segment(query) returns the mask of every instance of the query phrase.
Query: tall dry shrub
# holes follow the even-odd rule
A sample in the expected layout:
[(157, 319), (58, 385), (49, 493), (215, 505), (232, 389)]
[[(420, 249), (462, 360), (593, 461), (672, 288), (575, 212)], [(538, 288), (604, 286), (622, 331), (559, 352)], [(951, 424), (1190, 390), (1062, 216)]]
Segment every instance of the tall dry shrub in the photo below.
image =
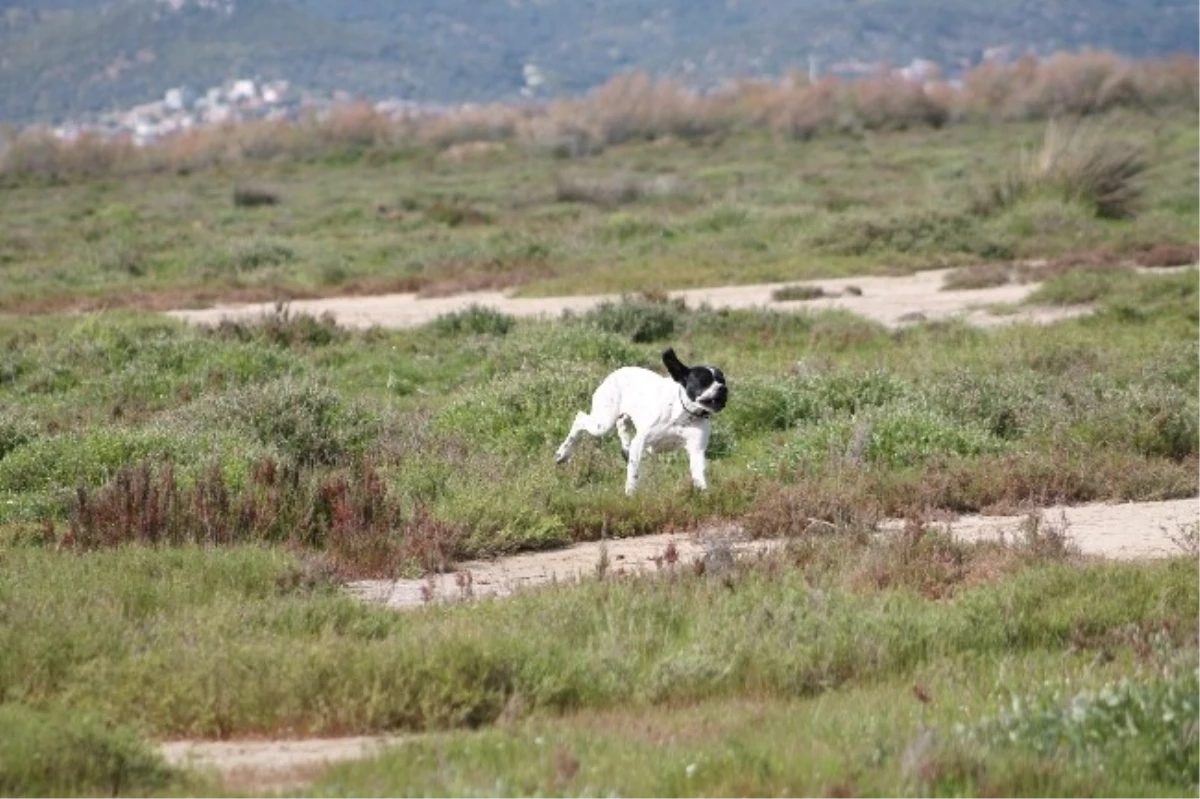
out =
[(773, 132), (784, 137), (797, 140), (807, 140), (819, 134), (833, 130), (838, 123), (842, 105), (843, 88), (841, 83), (831, 76), (812, 83), (805, 78), (786, 80), (779, 88), (763, 90), (751, 87), (754, 95), (750, 108), (765, 107), (764, 116)]
[(855, 82), (850, 94), (855, 115), (863, 127), (869, 130), (902, 130), (919, 126), (940, 127), (946, 123), (950, 116), (950, 108), (944, 95), (936, 95), (926, 92), (923, 82), (881, 72), (874, 76)]
[(522, 120), (526, 115), (526, 111), (520, 107), (497, 103), (479, 106), (466, 106), (447, 113), (429, 115), (421, 118), (414, 127), (416, 138), (423, 143), (442, 148), (465, 143), (507, 141), (513, 138)]
[(127, 137), (105, 137), (96, 133), (85, 133), (73, 140), (62, 139), (41, 128), (32, 128), (18, 134), (0, 153), (0, 179), (10, 183), (31, 182), (57, 183), (101, 177), (129, 167), (137, 151)]
[(615, 76), (590, 94), (580, 107), (586, 117), (600, 132), (604, 142), (613, 145), (640, 139), (647, 140), (669, 135), (691, 140), (722, 132), (728, 129), (730, 122), (723, 110), (723, 105), (701, 96), (674, 79), (654, 79), (646, 72), (632, 72)]

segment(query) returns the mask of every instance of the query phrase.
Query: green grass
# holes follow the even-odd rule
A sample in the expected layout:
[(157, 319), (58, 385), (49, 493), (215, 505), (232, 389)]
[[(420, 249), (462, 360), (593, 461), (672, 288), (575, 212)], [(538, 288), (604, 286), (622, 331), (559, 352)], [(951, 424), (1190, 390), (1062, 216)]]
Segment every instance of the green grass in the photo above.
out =
[[(0, 234), (0, 308), (12, 311), (128, 303), (154, 307), (235, 299), (407, 289), (434, 293), (513, 286), (528, 294), (627, 292), (713, 284), (792, 280), (1061, 254), (1104, 247), (1135, 253), (1141, 246), (1195, 244), (1196, 150), (1185, 133), (1195, 120), (1170, 111), (1165, 119), (1126, 113), (1114, 125), (1145, 154), (1138, 214), (1128, 219), (1104, 219), (1074, 195), (1024, 194), (981, 212), (972, 203), (977, 188), (1020, 164), (1023, 152), (1042, 145), (1043, 123), (978, 124), (787, 142), (749, 131), (706, 146), (630, 143), (572, 163), (505, 146), (489, 157), (452, 164), (422, 150), (382, 163), (244, 163), (231, 173), (221, 169), (86, 181), (77, 185), (5, 187)], [(606, 186), (618, 179), (631, 185), (655, 185), (658, 190), (635, 192), (614, 206), (563, 191), (563, 186)], [(248, 185), (270, 185), (276, 204), (244, 206), (234, 196)]]
[[(1187, 795), (1196, 783), (1195, 741), (1177, 735), (1179, 725), (1135, 712), (1136, 729), (1113, 729), (1111, 722), (1073, 722), (1073, 709), (1088, 702), (1092, 685), (1106, 712), (1108, 698), (1154, 697), (1136, 708), (1176, 714), (1188, 724), (1196, 720), (1196, 674), (1177, 664), (1165, 680), (1149, 675), (1131, 685), (1114, 677), (1121, 669), (1099, 665), (1093, 657), (1073, 655), (954, 659), (919, 667), (913, 674), (804, 699), (711, 701), (649, 713), (626, 710), (580, 713), (558, 719), (520, 719), (501, 730), (457, 734), (404, 744), (374, 758), (337, 767), (305, 793), (316, 796), (367, 795), (653, 795), (657, 796), (770, 795), (1080, 795), (1115, 792), (1125, 796)], [(1016, 685), (1041, 685), (1040, 695), (1075, 696), (1029, 708)], [(1079, 734), (1064, 741), (1046, 729), (1063, 718)], [(992, 730), (1021, 729), (1011, 738)], [(1116, 703), (1114, 715), (1126, 709)]]
[(213, 788), (170, 767), (146, 743), (135, 728), (103, 722), (96, 717), (65, 709), (39, 711), (20, 704), (0, 703), (0, 792), (7, 796), (128, 796), (201, 794)]
[[(923, 662), (963, 656), (1007, 656), (1070, 646), (1120, 645), (1122, 628), (1161, 629), (1175, 645), (1194, 645), (1196, 600), (1195, 564), (1180, 562), (1150, 566), (1022, 566), (1021, 557), (991, 550), (949, 549), (932, 539), (906, 555), (919, 568), (903, 570), (898, 549), (832, 545), (796, 550), (795, 565), (739, 570), (724, 581), (680, 574), (676, 578), (587, 582), (570, 590), (541, 590), (509, 600), (401, 614), (359, 604), (279, 553), (243, 549), (158, 551), (143, 548), (73, 557), (22, 548), (6, 553), (2, 591), (12, 615), (2, 631), (6, 657), (0, 678), (8, 701), (49, 709), (63, 703), (106, 719), (135, 719), (156, 736), (224, 736), (287, 731), (311, 734), (433, 729), (491, 723), (515, 694), (531, 708), (553, 711), (626, 705), (667, 705), (725, 696), (805, 696), (909, 672)], [(997, 584), (968, 588), (967, 573), (990, 565), (1015, 575)], [(967, 571), (936, 572), (938, 559), (957, 552)], [(950, 602), (931, 602), (913, 589), (949, 591)]]
[[(133, 312), (0, 322), (0, 455), (0, 529), (58, 541), (90, 512), (118, 525), (73, 540), (200, 539), (163, 527), (180, 515), (226, 520), (204, 540), (335, 542), (366, 525), (384, 537), (363, 572), (428, 564), (434, 535), (440, 557), (452, 558), (550, 546), (601, 535), (628, 535), (762, 512), (781, 496), (811, 494), (814, 504), (793, 509), (826, 518), (830, 502), (899, 516), (927, 507), (966, 511), (1054, 500), (1151, 499), (1194, 495), (1197, 460), (1197, 273), (1141, 274), (1084, 270), (1056, 276), (1043, 285), (1041, 299), (1067, 301), (1083, 292), (1100, 308), (1093, 316), (1046, 327), (1023, 325), (986, 332), (955, 323), (931, 323), (893, 332), (844, 312), (717, 311), (634, 297), (553, 322), (516, 320), (477, 308), (407, 331), (350, 331), (327, 321), (285, 314), (204, 330)], [(586, 442), (570, 465), (556, 468), (550, 454), (603, 375), (623, 364), (658, 367), (662, 347), (683, 342), (684, 358), (724, 365), (734, 398), (712, 426), (712, 491), (693, 499), (679, 454), (656, 455), (646, 468), (646, 490), (631, 499), (622, 494), (620, 453), (613, 441)], [(132, 469), (165, 492), (158, 504), (131, 492)], [(279, 487), (269, 481), (277, 466), (293, 477)]]
[[(247, 170), (5, 189), (0, 234), (0, 309), (0, 364), (0, 784), (8, 794), (178, 793), (211, 790), (165, 768), (137, 738), (452, 731), (330, 775), (315, 793), (1130, 793), (1195, 793), (1194, 673), (1198, 587), (1194, 559), (1147, 564), (1080, 563), (1047, 535), (1013, 547), (967, 546), (914, 530), (934, 511), (1018, 510), (1032, 503), (1195, 497), (1200, 454), (1198, 273), (1054, 267), (1032, 302), (1094, 305), (1095, 314), (1063, 322), (982, 330), (956, 322), (922, 323), (894, 331), (846, 312), (725, 311), (662, 300), (665, 287), (882, 271), (1107, 249), (1135, 258), (1160, 243), (1184, 252), (1196, 240), (1195, 138), (1177, 118), (1128, 120), (1149, 155), (1135, 217), (1108, 220), (1080, 200), (1035, 193), (994, 209), (971, 208), (971, 187), (1014, 162), (1016, 145), (1040, 141), (1040, 125), (967, 126), (786, 144), (747, 134), (705, 146), (628, 144), (568, 165), (508, 149), (453, 165), (416, 151), (394, 161), (247, 165)], [(403, 614), (354, 602), (337, 589), (347, 576), (416, 576), (459, 559), (709, 523), (739, 521), (751, 536), (791, 536), (786, 553), (720, 576), (683, 568), (661, 578), (593, 580), (466, 607), (429, 607)], [(568, 466), (555, 467), (551, 453), (604, 374), (634, 363), (659, 370), (663, 347), (727, 372), (732, 401), (713, 423), (709, 493), (693, 494), (681, 454), (655, 454), (634, 497), (624, 496), (616, 441), (584, 442)], [(227, 298), (412, 289), (435, 293), (511, 286), (534, 292), (617, 290), (625, 299), (555, 320), (519, 320), (476, 306), (412, 330), (353, 330), (281, 309), (254, 321), (193, 328), (143, 310), (31, 314), (91, 302), (161, 307)], [(869, 534), (882, 516), (908, 517), (910, 533), (884, 541)], [(234, 187), (269, 186), (277, 204), (235, 204)], [(594, 198), (617, 175), (649, 190)], [(1135, 736), (1106, 707), (1141, 715)], [(837, 535), (813, 536), (813, 518), (830, 522)]]
[[(932, 534), (886, 541), (847, 534), (799, 541), (783, 555), (712, 577), (684, 568), (660, 577), (593, 579), (466, 606), (433, 606), (402, 614), (343, 596), (322, 573), (275, 549), (132, 547), (77, 556), (25, 546), (5, 550), (0, 573), (3, 719), (13, 719), (25, 740), (40, 740), (65, 712), (92, 721), (75, 735), (101, 735), (108, 725), (133, 723), (148, 738), (337, 734), (438, 730), (529, 724), (516, 732), (429, 739), (332, 777), (324, 790), (378, 793), (473, 793), (509, 780), (502, 793), (531, 793), (557, 774), (544, 766), (561, 748), (588, 765), (555, 791), (704, 793), (724, 790), (808, 792), (843, 779), (867, 787), (906, 773), (915, 793), (945, 781), (957, 792), (981, 792), (985, 785), (1047, 784), (1069, 792), (1106, 791), (1136, 783), (1180, 793), (1194, 784), (1185, 747), (1195, 748), (1195, 708), (1156, 686), (1193, 675), (1200, 607), (1194, 561), (1077, 565), (1055, 550), (1032, 546), (962, 545)], [(1073, 750), (1073, 728), (1062, 728), (1063, 753), (1036, 730), (1075, 722), (1050, 715), (1065, 699), (1125, 678), (1139, 693), (1120, 700), (1177, 714), (1139, 727), (1141, 737), (1110, 742), (1102, 754), (1122, 757), (1132, 770), (1089, 776), (1091, 749)], [(52, 747), (46, 757), (66, 774), (123, 773), (144, 791), (165, 791), (171, 777), (118, 729), (113, 742), (77, 765), (72, 748)], [(938, 747), (910, 768), (905, 752), (919, 722), (939, 729)], [(13, 772), (17, 792), (56, 793), (70, 786), (34, 769)], [(550, 753), (530, 745), (500, 764), (509, 746), (539, 737), (553, 742)], [(649, 734), (666, 750), (650, 760), (633, 742)], [(915, 684), (935, 697), (928, 716), (909, 695)], [(1012, 695), (1029, 702), (1028, 721), (1011, 718)], [(692, 761), (704, 769), (695, 785), (679, 781)], [(712, 711), (723, 719), (711, 727), (696, 719)], [(970, 769), (953, 766), (965, 752)]]

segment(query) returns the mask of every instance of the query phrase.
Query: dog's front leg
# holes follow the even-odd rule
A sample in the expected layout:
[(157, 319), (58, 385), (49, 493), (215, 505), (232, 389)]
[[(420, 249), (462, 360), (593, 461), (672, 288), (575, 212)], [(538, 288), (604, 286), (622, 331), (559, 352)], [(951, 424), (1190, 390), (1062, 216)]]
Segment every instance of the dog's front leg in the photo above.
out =
[(646, 436), (639, 431), (632, 439), (629, 445), (627, 467), (627, 475), (625, 491), (628, 497), (635, 492), (639, 478), (640, 464), (646, 448)]
[(693, 485), (698, 490), (703, 491), (707, 490), (706, 473), (706, 463), (707, 431), (701, 430), (695, 430), (684, 438), (685, 449), (688, 455), (690, 472)]

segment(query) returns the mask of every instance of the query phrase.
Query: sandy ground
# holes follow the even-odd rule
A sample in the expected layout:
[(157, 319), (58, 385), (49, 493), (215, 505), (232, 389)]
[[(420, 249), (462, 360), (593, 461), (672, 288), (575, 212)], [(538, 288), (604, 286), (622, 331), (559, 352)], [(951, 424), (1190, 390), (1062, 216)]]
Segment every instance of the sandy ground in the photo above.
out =
[(365, 737), (321, 738), (297, 740), (229, 741), (179, 741), (160, 745), (160, 751), (169, 763), (194, 769), (214, 771), (226, 788), (234, 792), (255, 795), (300, 787), (314, 780), (331, 765), (368, 756), (388, 745), (403, 742), (401, 738), (363, 736)]
[[(1023, 308), (999, 315), (988, 312), (986, 306), (1020, 302), (1038, 285), (1012, 283), (998, 287), (970, 290), (942, 291), (943, 280), (951, 270), (930, 270), (902, 276), (875, 276), (681, 290), (669, 293), (694, 307), (706, 303), (714, 307), (733, 308), (771, 307), (777, 309), (819, 308), (842, 308), (894, 327), (918, 321), (957, 317), (981, 326), (995, 326), (1020, 321), (1049, 322), (1090, 312), (1086, 307), (1056, 308)], [(538, 298), (517, 298), (503, 292), (489, 291), (460, 294), (441, 298), (419, 298), (413, 293), (297, 300), (288, 303), (292, 311), (318, 315), (329, 311), (343, 325), (357, 327), (381, 326), (395, 328), (419, 326), (439, 316), (477, 303), (520, 317), (558, 317), (565, 309), (581, 313), (604, 301), (617, 299), (620, 295), (598, 295)], [(243, 305), (220, 305), (205, 309), (171, 311), (170, 316), (211, 325), (223, 319), (256, 317), (274, 308), (273, 302)], [(772, 292), (784, 285), (819, 285), (829, 296), (811, 300), (778, 302), (771, 299)], [(855, 287), (861, 294), (847, 293), (847, 287)]]

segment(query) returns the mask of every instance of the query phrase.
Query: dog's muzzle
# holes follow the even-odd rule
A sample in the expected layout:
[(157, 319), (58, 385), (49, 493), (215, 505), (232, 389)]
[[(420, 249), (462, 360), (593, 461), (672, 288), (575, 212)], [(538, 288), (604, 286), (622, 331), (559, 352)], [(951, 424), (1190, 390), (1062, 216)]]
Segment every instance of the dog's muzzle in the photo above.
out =
[(706, 392), (702, 397), (697, 400), (698, 404), (713, 413), (720, 412), (725, 407), (728, 396), (728, 390), (724, 384), (719, 384), (716, 388)]

